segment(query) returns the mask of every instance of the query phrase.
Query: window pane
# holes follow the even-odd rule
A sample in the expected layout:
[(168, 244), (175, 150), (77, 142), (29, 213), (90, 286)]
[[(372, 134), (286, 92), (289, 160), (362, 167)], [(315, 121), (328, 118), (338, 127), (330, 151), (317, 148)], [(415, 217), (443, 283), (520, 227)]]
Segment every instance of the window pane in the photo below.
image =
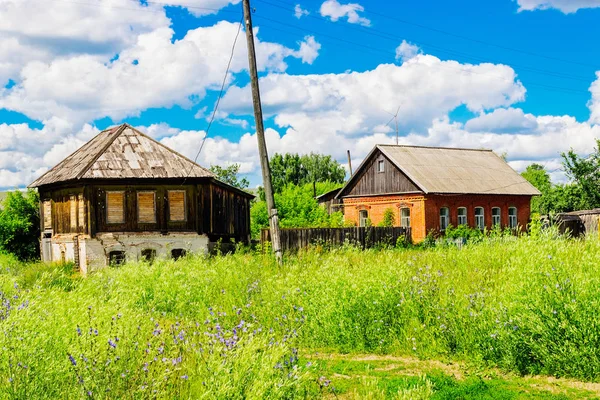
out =
[(465, 207), (462, 207), (458, 208), (458, 225), (467, 225), (467, 210)]
[(378, 171), (380, 172), (384, 172), (384, 162), (385, 161), (381, 160), (379, 161), (378, 162)]
[(124, 192), (106, 192), (106, 198), (107, 219), (107, 223), (124, 223)]
[(500, 225), (501, 223), (501, 209), (497, 207), (493, 207), (495, 208), (492, 208), (492, 224), (495, 225)]
[(444, 207), (440, 209), (440, 230), (444, 230), (448, 227), (449, 221), (449, 209), (446, 207)]
[(186, 221), (185, 204), (185, 191), (168, 191), (169, 209), (169, 215), (170, 221)]
[(155, 192), (138, 192), (138, 223), (156, 223), (155, 202)]
[(402, 208), (401, 211), (401, 227), (409, 228), (410, 226), (410, 209), (408, 208)]
[(516, 228), (517, 226), (517, 209), (514, 207), (510, 207), (508, 211), (509, 211), (509, 227), (512, 228)]
[(478, 229), (482, 230), (485, 228), (484, 213), (484, 209), (481, 207), (476, 207), (475, 210), (475, 219), (476, 225)]
[(360, 227), (364, 227), (367, 225), (368, 213), (366, 210), (361, 210), (359, 213), (359, 225)]

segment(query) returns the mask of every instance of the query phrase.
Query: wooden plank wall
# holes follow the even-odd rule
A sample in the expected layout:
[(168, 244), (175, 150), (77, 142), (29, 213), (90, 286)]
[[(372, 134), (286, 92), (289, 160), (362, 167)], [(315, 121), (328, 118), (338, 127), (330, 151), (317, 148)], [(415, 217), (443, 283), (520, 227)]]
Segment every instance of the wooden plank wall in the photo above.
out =
[[(395, 245), (399, 237), (404, 237), (406, 241), (410, 241), (410, 228), (394, 227), (353, 227), (349, 228), (289, 228), (281, 229), (281, 241), (283, 252), (294, 252), (312, 245), (316, 245), (341, 246), (347, 243), (358, 246), (364, 249), (373, 247), (382, 244), (388, 244)], [(270, 233), (268, 228), (261, 231), (261, 246), (270, 241)]]

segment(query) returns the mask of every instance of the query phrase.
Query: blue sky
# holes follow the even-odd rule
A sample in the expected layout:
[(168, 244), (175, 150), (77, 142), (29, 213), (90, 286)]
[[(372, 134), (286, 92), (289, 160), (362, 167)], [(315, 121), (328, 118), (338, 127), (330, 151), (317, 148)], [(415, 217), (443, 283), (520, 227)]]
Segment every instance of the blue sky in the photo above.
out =
[[(600, 37), (600, 0), (554, 0), (432, 1), (252, 0), (269, 152), (321, 152), (343, 161), (347, 149), (358, 163), (376, 143), (395, 143), (392, 114), (398, 112), (400, 142), (408, 144), (460, 147), (485, 147), (506, 154), (513, 168), (520, 170), (533, 161), (544, 164), (557, 182), (566, 179), (560, 168), (560, 153), (571, 148), (584, 155), (591, 152), (600, 133), (600, 53), (596, 38)], [(5, 88), (0, 91), (0, 189), (23, 187), (103, 129), (126, 121), (193, 159), (197, 154), (215, 104), (241, 16), (240, 0), (165, 0), (160, 2), (129, 0), (0, 0), (0, 58), (0, 80)], [(198, 160), (201, 165), (239, 163), (254, 186), (261, 183), (248, 82), (244, 32), (239, 33), (225, 93)]]

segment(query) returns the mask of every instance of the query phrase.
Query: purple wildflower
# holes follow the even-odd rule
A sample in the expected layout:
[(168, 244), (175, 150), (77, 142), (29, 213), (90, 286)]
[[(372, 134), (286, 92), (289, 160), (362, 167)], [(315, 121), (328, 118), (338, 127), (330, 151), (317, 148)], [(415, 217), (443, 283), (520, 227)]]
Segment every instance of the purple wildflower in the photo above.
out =
[(76, 366), (77, 364), (75, 359), (71, 354), (67, 355), (69, 356), (69, 359), (73, 366)]

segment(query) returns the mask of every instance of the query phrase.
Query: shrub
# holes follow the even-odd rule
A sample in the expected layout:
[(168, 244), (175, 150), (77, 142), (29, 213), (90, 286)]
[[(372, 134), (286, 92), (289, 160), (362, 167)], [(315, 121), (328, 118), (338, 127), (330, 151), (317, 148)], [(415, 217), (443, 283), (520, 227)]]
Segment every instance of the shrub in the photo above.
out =
[(391, 208), (387, 208), (384, 212), (382, 221), (380, 222), (379, 226), (384, 227), (393, 227), (395, 224), (395, 219), (394, 210)]
[(40, 223), (39, 210), (39, 197), (34, 190), (29, 190), (24, 194), (20, 191), (9, 192), (0, 209), (0, 248), (15, 255), (21, 260), (30, 260), (39, 258)]

